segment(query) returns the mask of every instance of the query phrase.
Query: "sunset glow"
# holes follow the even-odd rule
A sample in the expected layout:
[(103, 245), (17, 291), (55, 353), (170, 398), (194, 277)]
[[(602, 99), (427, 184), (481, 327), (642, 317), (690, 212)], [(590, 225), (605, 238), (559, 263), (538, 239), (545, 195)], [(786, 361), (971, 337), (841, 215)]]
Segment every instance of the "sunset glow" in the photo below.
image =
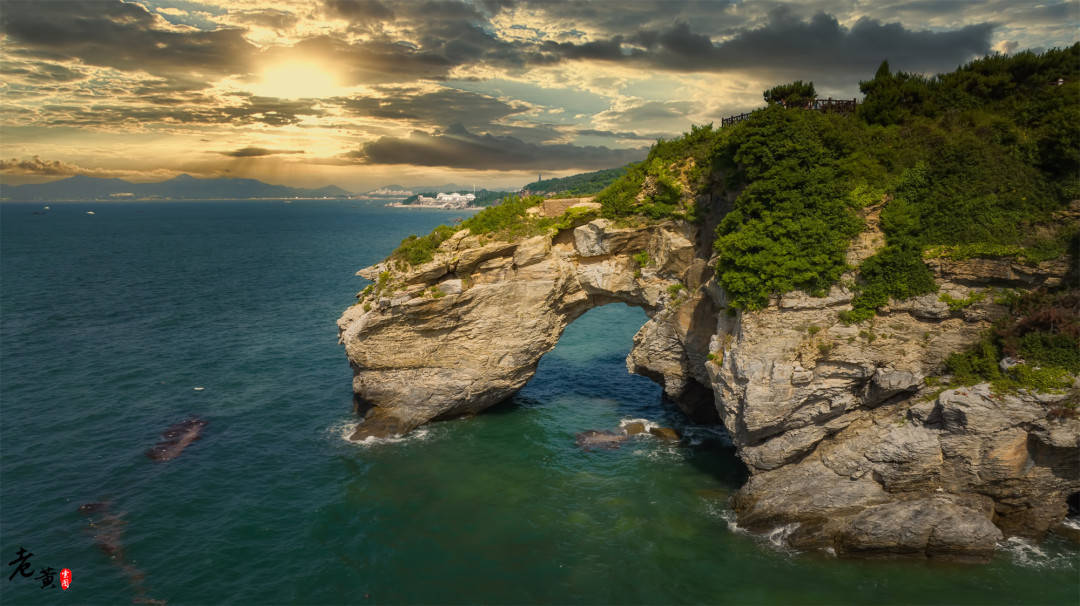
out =
[(347, 89), (338, 85), (338, 80), (315, 61), (295, 61), (272, 65), (262, 71), (258, 83), (251, 88), (251, 92), (259, 96), (289, 99), (330, 97), (347, 94)]
[(640, 160), (654, 141), (763, 106), (762, 91), (778, 83), (811, 80), (822, 97), (853, 98), (884, 58), (894, 69), (926, 74), (942, 72), (989, 53), (1070, 45), (1078, 32), (1080, 3), (1064, 0), (1033, 7), (993, 0), (958, 3), (862, 3), (588, 2), (336, 0), (200, 0), (97, 0), (87, 4), (5, 0), (0, 25), (2, 43), (0, 182), (13, 185), (83, 175), (152, 182), (182, 174), (288, 180), (294, 186), (338, 185), (351, 191), (368, 191), (388, 184), (465, 183), (499, 188), (524, 185), (540, 173), (553, 177), (619, 166)]

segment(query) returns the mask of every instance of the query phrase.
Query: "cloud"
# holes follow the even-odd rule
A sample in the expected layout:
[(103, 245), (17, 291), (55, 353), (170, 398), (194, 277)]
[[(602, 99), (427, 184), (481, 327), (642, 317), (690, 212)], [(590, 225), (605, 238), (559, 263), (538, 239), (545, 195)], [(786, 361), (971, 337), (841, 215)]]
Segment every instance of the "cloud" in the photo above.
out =
[(83, 105), (44, 105), (37, 111), (26, 111), (19, 119), (36, 125), (51, 126), (73, 126), (120, 129), (158, 124), (173, 125), (230, 125), (239, 126), (257, 124), (272, 126), (299, 125), (306, 116), (321, 116), (326, 112), (309, 100), (288, 100), (240, 95), (240, 102), (217, 100), (213, 103), (189, 104), (182, 96), (152, 95), (138, 100), (153, 105), (126, 103), (118, 101)]
[(0, 159), (0, 172), (11, 174), (28, 175), (56, 175), (63, 176), (79, 174), (86, 170), (81, 167), (58, 160), (44, 160), (35, 154), (32, 158), (20, 160), (15, 158), (8, 160)]
[(542, 50), (550, 55), (567, 59), (613, 62), (676, 72), (696, 72), (757, 71), (811, 79), (819, 75), (829, 80), (843, 80), (870, 73), (885, 58), (898, 69), (923, 72), (948, 70), (990, 50), (990, 37), (996, 25), (989, 23), (974, 24), (950, 31), (911, 30), (898, 23), (886, 23), (870, 18), (859, 19), (850, 27), (842, 26), (834, 16), (820, 13), (805, 21), (796, 17), (787, 9), (781, 8), (771, 12), (767, 23), (761, 27), (744, 30), (727, 40), (715, 44), (708, 35), (693, 31), (687, 22), (679, 22), (664, 30), (640, 30), (633, 34), (579, 44), (571, 42), (545, 42)]
[(0, 18), (0, 27), (6, 36), (5, 46), (26, 55), (55, 60), (79, 60), (87, 64), (132, 71), (143, 71), (161, 76), (201, 74), (206, 75), (246, 74), (257, 49), (244, 39), (242, 29), (222, 29), (208, 31), (172, 26), (159, 15), (150, 12), (140, 4), (115, 0), (55, 0), (47, 1), (6, 0)]
[(422, 92), (417, 89), (381, 89), (382, 96), (356, 97), (344, 100), (342, 105), (349, 113), (358, 116), (421, 122), (428, 125), (443, 126), (459, 123), (469, 126), (485, 124), (528, 110), (528, 105), (521, 103), (510, 103), (485, 95), (453, 89), (442, 89), (432, 92)]
[(253, 25), (275, 29), (289, 29), (296, 25), (300, 20), (298, 16), (290, 12), (274, 9), (260, 9), (252, 10), (230, 11), (227, 16), (229, 22)]
[(388, 6), (378, 0), (326, 0), (324, 4), (325, 10), (331, 17), (338, 17), (358, 22), (376, 21), (393, 18), (394, 14)]
[(257, 147), (246, 147), (228, 151), (214, 152), (222, 155), (237, 158), (243, 158), (260, 157), (284, 154), (305, 154), (304, 150), (279, 150)]
[(358, 150), (345, 155), (360, 164), (406, 164), (480, 170), (556, 170), (573, 169), (588, 170), (615, 167), (643, 159), (648, 148), (626, 149), (613, 149), (601, 146), (577, 146), (569, 144), (534, 144), (509, 136), (474, 135), (458, 124), (443, 132), (432, 134), (415, 131), (408, 138), (386, 137), (365, 144)]
[(16, 62), (6, 61), (0, 67), (0, 72), (8, 77), (15, 77), (29, 83), (45, 85), (83, 80), (87, 75), (81, 71), (60, 64), (44, 62)]
[(606, 137), (618, 139), (631, 140), (654, 141), (661, 137), (670, 136), (670, 133), (660, 133), (642, 134), (626, 131), (617, 132), (608, 130), (590, 129), (578, 129), (572, 132), (579, 136), (587, 136)]

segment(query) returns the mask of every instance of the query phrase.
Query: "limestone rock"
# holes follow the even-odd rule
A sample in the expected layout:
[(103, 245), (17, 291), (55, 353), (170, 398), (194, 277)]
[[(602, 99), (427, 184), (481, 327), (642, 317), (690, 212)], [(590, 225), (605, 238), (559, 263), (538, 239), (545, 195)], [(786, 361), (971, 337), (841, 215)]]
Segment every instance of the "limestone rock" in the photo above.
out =
[(682, 438), (677, 431), (671, 428), (663, 427), (653, 427), (648, 430), (648, 433), (656, 437), (664, 440), (677, 442)]
[(620, 444), (629, 437), (625, 434), (608, 431), (587, 430), (576, 435), (575, 439), (577, 446), (587, 450), (594, 448), (618, 448)]
[(551, 249), (551, 237), (544, 235), (540, 235), (525, 240), (521, 242), (514, 253), (513, 262), (517, 267), (522, 267), (536, 263), (544, 259), (549, 253)]
[[(656, 380), (683, 411), (700, 422), (721, 421), (751, 477), (731, 499), (741, 526), (758, 532), (790, 527), (789, 542), (800, 549), (833, 548), (841, 556), (893, 555), (987, 559), (1002, 536), (1041, 537), (1065, 518), (1067, 498), (1080, 492), (1080, 419), (1051, 417), (1049, 411), (1076, 394), (995, 394), (987, 384), (933, 393), (923, 378), (940, 374), (945, 357), (972, 344), (1006, 309), (987, 296), (955, 311), (939, 298), (942, 292), (957, 298), (998, 286), (1029, 287), (1061, 283), (1067, 267), (1056, 260), (1032, 268), (1003, 260), (928, 260), (940, 291), (905, 301), (891, 301), (874, 320), (850, 327), (837, 314), (851, 308), (852, 292), (837, 284), (823, 298), (788, 292), (760, 311), (728, 311), (728, 296), (712, 276), (711, 236), (686, 223), (668, 222), (626, 229), (600, 218), (572, 229), (509, 243), (459, 232), (443, 243), (430, 263), (403, 271), (384, 263), (360, 271), (369, 280), (390, 271), (389, 288), (347, 309), (337, 323), (353, 371), (355, 400), (367, 414), (353, 439), (404, 433), (423, 423), (476, 413), (512, 395), (532, 377), (541, 356), (555, 346), (564, 328), (589, 308), (617, 301), (644, 308), (650, 319), (635, 336), (627, 368)], [(866, 258), (884, 243), (876, 224), (879, 206), (865, 210), (870, 227), (849, 252), (849, 259)], [(631, 421), (618, 432), (584, 432), (577, 440), (587, 446), (615, 445), (647, 428)], [(642, 268), (635, 256), (647, 251), (651, 262)], [(677, 441), (679, 435), (657, 428), (652, 431)], [(432, 285), (446, 296), (429, 296)]]
[(476, 248), (470, 248), (461, 252), (456, 263), (455, 270), (459, 273), (466, 273), (470, 272), (482, 263), (491, 259), (504, 256), (512, 255), (517, 247), (516, 243), (496, 242)]
[[(668, 258), (693, 261), (682, 252), (695, 235), (694, 228), (685, 224), (663, 223), (639, 229), (610, 229), (606, 221), (587, 223), (596, 243), (606, 251), (603, 258), (580, 256), (574, 247), (553, 243), (550, 236), (540, 236), (517, 243), (483, 241), (472, 236), (458, 238), (455, 265), (441, 257), (419, 268), (392, 274), (391, 283), (416, 283), (416, 287), (379, 300), (375, 306), (354, 305), (338, 320), (339, 334), (354, 372), (353, 388), (357, 400), (368, 407), (367, 417), (357, 430), (356, 438), (404, 433), (428, 421), (473, 414), (511, 396), (533, 376), (540, 357), (554, 346), (565, 327), (589, 308), (618, 300), (642, 307), (652, 316), (661, 311), (660, 296), (675, 281), (657, 276), (639, 279), (634, 275), (638, 265), (630, 257), (649, 247), (662, 252), (667, 242), (679, 247)], [(433, 285), (447, 296), (433, 297), (424, 295)], [(686, 270), (671, 263), (675, 274)]]
[(607, 220), (599, 219), (573, 229), (573, 233), (575, 249), (580, 256), (587, 257), (603, 255), (608, 254), (609, 251), (603, 240), (604, 231), (610, 223)]
[(992, 504), (988, 498), (972, 495), (967, 499), (953, 495), (936, 495), (931, 497), (897, 501), (869, 507), (847, 521), (837, 541), (837, 550), (839, 555), (902, 555), (951, 556), (955, 558), (985, 560), (991, 556), (1003, 533), (991, 522)]

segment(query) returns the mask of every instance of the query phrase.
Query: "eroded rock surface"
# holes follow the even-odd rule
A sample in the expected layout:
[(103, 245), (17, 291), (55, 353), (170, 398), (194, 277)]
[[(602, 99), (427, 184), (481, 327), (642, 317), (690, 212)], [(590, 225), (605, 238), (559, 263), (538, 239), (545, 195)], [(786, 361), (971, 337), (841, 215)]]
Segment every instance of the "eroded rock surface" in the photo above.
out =
[[(983, 262), (962, 269), (953, 264), (946, 276), (965, 275), (964, 285), (938, 277), (941, 292), (893, 304), (870, 322), (851, 327), (840, 322), (838, 312), (850, 308), (851, 293), (838, 286), (819, 299), (792, 292), (763, 311), (740, 314), (736, 322), (721, 318), (710, 346), (714, 356), (706, 363), (719, 412), (752, 476), (734, 499), (739, 525), (759, 531), (797, 523), (788, 541), (800, 548), (830, 548), (840, 555), (914, 555), (986, 560), (1002, 536), (1040, 537), (1065, 516), (1067, 496), (1080, 490), (1080, 420), (1051, 418), (1048, 411), (1076, 394), (996, 395), (985, 385), (936, 393), (925, 385), (924, 377), (939, 374), (945, 357), (972, 344), (1007, 308), (994, 302), (993, 288), (1023, 278), (994, 271), (978, 282)], [(1049, 264), (1043, 273), (1034, 272), (1027, 286), (1043, 285), (1064, 278), (1065, 264)], [(970, 298), (973, 304), (956, 310), (940, 300), (943, 293), (957, 299)]]
[[(513, 243), (486, 240), (460, 232), (445, 241), (431, 263), (402, 272), (385, 263), (359, 272), (384, 286), (365, 296), (339, 319), (340, 335), (353, 369), (358, 406), (366, 414), (353, 439), (402, 433), (429, 421), (476, 413), (520, 390), (569, 323), (592, 307), (618, 301), (642, 307), (650, 318), (635, 337), (627, 368), (657, 381), (682, 409), (700, 422), (722, 421), (752, 476), (733, 499), (739, 524), (756, 531), (796, 525), (788, 540), (800, 549), (827, 548), (849, 556), (898, 555), (985, 560), (1003, 536), (1039, 537), (1062, 521), (1068, 497), (1080, 491), (1080, 420), (1050, 418), (1048, 410), (1073, 394), (995, 396), (985, 385), (936, 393), (924, 379), (940, 373), (945, 357), (972, 344), (1007, 308), (994, 302), (995, 287), (1031, 288), (1062, 283), (1068, 265), (1059, 261), (1032, 267), (997, 261), (933, 261), (940, 292), (892, 304), (871, 321), (850, 327), (837, 314), (850, 308), (853, 293), (838, 285), (821, 298), (790, 292), (760, 311), (728, 313), (725, 292), (713, 281), (707, 245), (692, 226), (672, 222), (626, 229), (599, 219), (553, 236), (539, 236)], [(848, 260), (853, 266), (883, 245), (875, 207), (867, 210), (868, 229), (853, 243)], [(950, 307), (940, 295), (972, 303)]]
[[(617, 228), (600, 218), (554, 237), (542, 235), (514, 243), (481, 240), (460, 232), (443, 243), (434, 260), (410, 271), (396, 272), (386, 264), (360, 271), (361, 275), (378, 280), (383, 271), (385, 286), (349, 309), (339, 321), (340, 338), (354, 370), (353, 388), (361, 407), (371, 407), (353, 439), (403, 433), (428, 421), (476, 413), (510, 396), (532, 377), (541, 356), (554, 347), (566, 326), (590, 308), (615, 301), (642, 307), (649, 315), (673, 314), (680, 301), (668, 288), (681, 283), (696, 289), (704, 271), (693, 255), (694, 228), (685, 224), (666, 223), (640, 228)], [(644, 251), (657, 263), (643, 268), (632, 257)]]

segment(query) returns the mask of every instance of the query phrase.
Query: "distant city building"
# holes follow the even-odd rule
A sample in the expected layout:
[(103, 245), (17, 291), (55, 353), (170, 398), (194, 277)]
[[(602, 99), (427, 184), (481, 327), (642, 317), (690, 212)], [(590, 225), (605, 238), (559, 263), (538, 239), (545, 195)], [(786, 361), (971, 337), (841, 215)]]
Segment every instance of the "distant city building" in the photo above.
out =
[(440, 193), (433, 197), (421, 195), (417, 197), (417, 204), (427, 206), (440, 206), (446, 208), (465, 208), (476, 199), (476, 195), (469, 193), (464, 194), (456, 193)]

